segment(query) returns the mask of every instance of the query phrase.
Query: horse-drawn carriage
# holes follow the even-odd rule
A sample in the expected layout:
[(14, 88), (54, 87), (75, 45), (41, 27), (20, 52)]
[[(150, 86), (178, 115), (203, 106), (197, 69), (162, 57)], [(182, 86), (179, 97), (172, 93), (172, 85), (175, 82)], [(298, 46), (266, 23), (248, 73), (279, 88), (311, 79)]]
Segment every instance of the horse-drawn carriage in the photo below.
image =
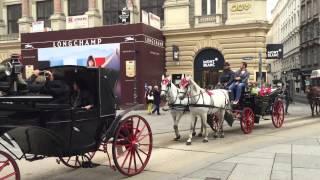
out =
[(307, 84), (306, 87), (307, 98), (309, 102), (311, 109), (312, 116), (314, 116), (314, 114), (319, 114), (320, 109), (319, 105), (320, 107), (320, 70), (313, 70), (310, 77), (311, 82), (308, 82), (311, 84)]
[[(15, 160), (25, 159), (31, 161), (42, 159), (48, 157), (57, 157), (57, 162), (72, 168), (87, 167), (92, 167), (98, 165), (91, 162), (91, 160), (97, 151), (107, 153), (110, 166), (117, 169), (123, 174), (129, 176), (135, 175), (144, 170), (150, 158), (152, 150), (152, 133), (148, 122), (143, 118), (137, 115), (125, 116), (129, 111), (135, 109), (134, 107), (117, 115), (115, 109), (115, 98), (113, 92), (113, 88), (117, 80), (117, 73), (113, 71), (99, 68), (88, 68), (76, 66), (63, 66), (46, 69), (47, 71), (58, 72), (63, 75), (65, 82), (71, 87), (73, 81), (77, 79), (85, 85), (86, 90), (92, 94), (94, 99), (94, 106), (90, 109), (76, 108), (71, 106), (70, 103), (64, 104), (58, 103), (54, 103), (54, 97), (49, 94), (29, 94), (27, 89), (20, 84), (17, 79), (20, 76), (21, 64), (16, 61), (14, 63), (9, 61), (7, 65), (1, 66), (5, 75), (0, 77), (1, 85), (0, 90), (3, 91), (0, 99), (0, 179), (20, 179), (20, 172)], [(108, 153), (111, 149), (113, 162), (110, 161), (110, 157)]]
[[(172, 106), (180, 106), (184, 107), (188, 106), (193, 116), (191, 120), (191, 127), (188, 142), (187, 140), (187, 145), (191, 144), (192, 135), (194, 131), (195, 121), (195, 116), (201, 117), (202, 123), (202, 127), (204, 130), (204, 142), (208, 142), (208, 134), (206, 130), (206, 122), (215, 131), (214, 137), (224, 137), (223, 126), (224, 119), (231, 126), (235, 119), (240, 121), (242, 131), (246, 134), (251, 133), (255, 123), (259, 123), (259, 120), (270, 114), (271, 116), (273, 124), (276, 128), (280, 128), (283, 124), (284, 120), (284, 108), (282, 98), (282, 92), (280, 88), (267, 95), (263, 96), (253, 95), (248, 92), (243, 93), (239, 104), (235, 106), (231, 105), (228, 91), (223, 89), (207, 90), (201, 88), (193, 81), (191, 77), (182, 77), (180, 84), (180, 89), (176, 88), (171, 81), (170, 77), (163, 78), (161, 86), (162, 94), (167, 96), (170, 100)], [(176, 139), (180, 139), (180, 135), (178, 131), (178, 125), (181, 115), (177, 117), (173, 115), (174, 121), (174, 127), (176, 134)]]

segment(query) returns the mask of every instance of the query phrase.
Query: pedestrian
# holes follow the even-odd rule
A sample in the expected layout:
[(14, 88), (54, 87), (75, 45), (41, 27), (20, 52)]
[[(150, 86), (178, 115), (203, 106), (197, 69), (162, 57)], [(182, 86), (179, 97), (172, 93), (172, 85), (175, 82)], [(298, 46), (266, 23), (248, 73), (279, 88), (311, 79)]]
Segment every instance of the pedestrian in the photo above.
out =
[(146, 97), (147, 110), (148, 114), (151, 114), (152, 112), (153, 105), (154, 101), (154, 97), (152, 89), (152, 86), (148, 86), (148, 88), (146, 92), (145, 99)]
[(288, 114), (288, 108), (290, 104), (292, 101), (292, 99), (290, 91), (290, 83), (288, 82), (286, 82), (286, 84), (284, 88), (285, 102), (286, 106), (285, 110), (285, 114)]
[(154, 96), (154, 110), (151, 112), (154, 113), (157, 111), (157, 115), (160, 115), (160, 101), (161, 103), (160, 94), (159, 88), (158, 86), (154, 86), (153, 94)]

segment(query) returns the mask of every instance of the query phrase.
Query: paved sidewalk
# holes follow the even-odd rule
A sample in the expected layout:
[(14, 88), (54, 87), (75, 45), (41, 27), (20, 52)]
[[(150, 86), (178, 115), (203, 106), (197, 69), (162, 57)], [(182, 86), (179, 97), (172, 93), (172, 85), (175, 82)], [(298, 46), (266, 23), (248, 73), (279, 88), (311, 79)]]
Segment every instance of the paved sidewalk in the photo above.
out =
[(269, 146), (265, 148), (259, 149), (248, 153), (242, 154), (236, 156), (211, 165), (205, 168), (195, 172), (184, 179), (186, 180), (190, 179), (198, 180), (202, 179), (241, 180), (265, 180), (269, 179), (274, 180), (292, 180), (290, 179), (298, 180), (302, 179), (313, 180), (320, 180), (320, 136), (318, 137), (313, 137), (305, 138), (288, 143)]

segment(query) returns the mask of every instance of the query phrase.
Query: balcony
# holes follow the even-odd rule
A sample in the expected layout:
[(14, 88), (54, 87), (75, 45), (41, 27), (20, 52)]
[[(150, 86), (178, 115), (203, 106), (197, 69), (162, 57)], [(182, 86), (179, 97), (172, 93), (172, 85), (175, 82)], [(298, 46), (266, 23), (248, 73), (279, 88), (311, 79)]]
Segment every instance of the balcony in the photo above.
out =
[(12, 34), (0, 35), (0, 42), (3, 41), (12, 41), (20, 39), (19, 38), (19, 33), (14, 33)]
[(222, 24), (222, 16), (221, 14), (217, 14), (215, 15), (211, 15), (199, 16), (195, 16), (195, 25), (196, 29), (198, 27), (210, 27), (220, 25)]

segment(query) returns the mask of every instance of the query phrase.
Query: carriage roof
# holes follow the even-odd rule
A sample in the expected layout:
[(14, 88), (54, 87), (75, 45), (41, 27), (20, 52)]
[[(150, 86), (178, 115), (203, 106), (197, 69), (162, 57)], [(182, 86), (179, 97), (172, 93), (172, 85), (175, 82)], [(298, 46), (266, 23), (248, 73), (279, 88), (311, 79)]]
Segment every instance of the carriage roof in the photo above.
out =
[(316, 70), (313, 70), (311, 74), (311, 77), (309, 78), (320, 78), (320, 69)]

